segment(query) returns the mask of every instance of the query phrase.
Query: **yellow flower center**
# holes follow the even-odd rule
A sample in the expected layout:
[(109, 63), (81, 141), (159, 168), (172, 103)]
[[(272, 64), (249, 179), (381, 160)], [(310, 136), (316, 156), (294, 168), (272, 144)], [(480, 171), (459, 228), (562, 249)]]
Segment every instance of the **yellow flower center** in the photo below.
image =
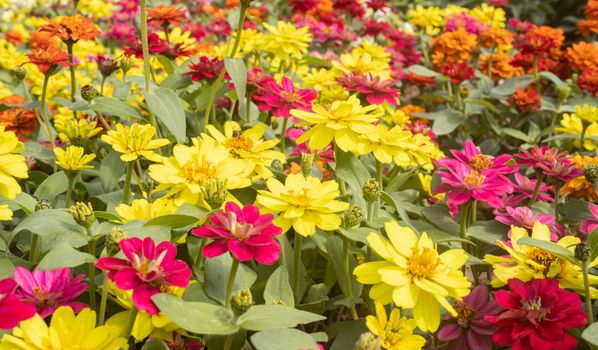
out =
[(166, 285), (160, 285), (159, 288), (162, 293), (165, 293), (173, 295), (178, 295), (177, 288), (178, 287)]
[(475, 315), (475, 311), (468, 305), (457, 301), (453, 307), (457, 313), (457, 317), (456, 317), (458, 325), (463, 328), (469, 328), (473, 320)]
[(408, 273), (413, 277), (411, 278), (426, 279), (432, 277), (437, 266), (440, 262), (436, 251), (432, 249), (428, 248), (423, 249), (422, 253), (418, 253), (414, 247), (413, 251), (413, 255), (409, 258), (408, 267)]
[(285, 90), (282, 90), (280, 94), (284, 101), (285, 100), (286, 102), (293, 103), (299, 101), (300, 101), (299, 95), (295, 92), (289, 92)]
[(185, 175), (187, 182), (195, 184), (202, 185), (204, 181), (209, 178), (213, 178), (217, 177), (218, 172), (217, 168), (213, 165), (205, 161), (203, 161), (201, 165), (192, 162), (188, 164), (184, 167)]
[(387, 325), (381, 337), (383, 348), (393, 349), (397, 347), (400, 343), (402, 339), (406, 336), (410, 334), (409, 330), (404, 327), (403, 324), (404, 318), (402, 318), (397, 321), (390, 321)]
[(483, 183), (485, 179), (485, 175), (481, 175), (476, 171), (472, 171), (472, 172), (468, 174), (465, 176), (463, 181), (468, 185), (474, 188), (476, 188), (480, 187)]
[(527, 253), (527, 257), (537, 263), (547, 268), (555, 261), (556, 261), (557, 257), (554, 255), (539, 248), (533, 248)]
[(493, 161), (487, 156), (483, 154), (477, 154), (472, 157), (470, 161), (470, 166), (476, 170), (476, 171), (480, 172), (490, 168), (493, 164)]
[(231, 149), (233, 150), (232, 154), (237, 155), (234, 151), (234, 150), (238, 150), (251, 151), (253, 148), (254, 144), (253, 140), (245, 136), (241, 135), (236, 135), (226, 140), (225, 145), (226, 148)]
[(298, 205), (302, 206), (306, 206), (310, 203), (311, 199), (309, 195), (310, 189), (308, 188), (303, 188), (301, 191), (289, 190), (289, 195), (294, 198)]

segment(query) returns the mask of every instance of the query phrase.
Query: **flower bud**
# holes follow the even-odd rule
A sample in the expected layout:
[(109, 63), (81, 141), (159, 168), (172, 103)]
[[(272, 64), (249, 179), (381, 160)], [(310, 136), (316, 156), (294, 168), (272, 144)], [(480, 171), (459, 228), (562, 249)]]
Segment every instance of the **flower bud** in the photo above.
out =
[(95, 98), (99, 95), (98, 91), (91, 85), (87, 85), (83, 86), (80, 91), (83, 99), (89, 102)]
[(557, 88), (558, 96), (560, 101), (564, 101), (568, 98), (572, 91), (571, 87), (567, 85), (563, 85), (563, 86)]
[(589, 165), (585, 167), (584, 168), (584, 175), (587, 181), (591, 183), (594, 187), (598, 188), (598, 167), (595, 165)]
[(236, 292), (233, 296), (231, 300), (231, 304), (233, 311), (237, 314), (242, 314), (246, 312), (252, 306), (253, 302), (252, 294), (249, 289), (245, 289)]
[(100, 61), (98, 63), (98, 68), (100, 71), (103, 77), (105, 78), (109, 76), (119, 69), (119, 66), (117, 62), (111, 58), (107, 57), (105, 57)]
[(201, 191), (203, 198), (212, 209), (219, 209), (226, 200), (227, 194), (226, 188), (227, 184), (227, 179), (217, 178), (208, 178), (203, 184)]
[(378, 200), (380, 193), (381, 190), (380, 185), (375, 179), (371, 178), (367, 180), (366, 181), (363, 186), (363, 196), (365, 201), (369, 203), (372, 203)]
[(26, 69), (22, 66), (18, 66), (10, 71), (10, 73), (13, 77), (19, 81), (19, 82), (24, 80), (26, 78), (27, 74), (27, 73)]
[(127, 231), (120, 229), (122, 228), (114, 227), (108, 235), (106, 239), (105, 247), (107, 252), (109, 256), (114, 256), (120, 251), (119, 242), (127, 237)]
[(459, 92), (461, 98), (466, 99), (468, 97), (469, 97), (470, 92), (469, 88), (466, 87), (462, 87)]
[(343, 218), (343, 223), (345, 228), (350, 228), (358, 225), (362, 222), (365, 217), (365, 212), (363, 208), (356, 204), (352, 204), (349, 208), (345, 210)]
[(315, 155), (311, 153), (303, 153), (301, 156), (301, 170), (302, 174), (306, 177), (310, 175), (314, 160)]
[(51, 201), (44, 199), (39, 199), (35, 206), (35, 211), (37, 211), (45, 209), (52, 209), (53, 207), (53, 205)]
[(120, 67), (123, 72), (123, 74), (126, 74), (134, 65), (134, 58), (130, 56), (126, 56), (122, 58), (120, 62)]
[(283, 165), (281, 161), (277, 159), (276, 159), (272, 161), (271, 165), (270, 165), (272, 169), (279, 172), (283, 171)]
[(382, 350), (380, 343), (380, 338), (376, 336), (370, 332), (366, 332), (361, 334), (358, 340), (355, 344), (354, 350)]
[(589, 258), (591, 254), (591, 250), (590, 246), (583, 242), (578, 244), (575, 247), (575, 257), (581, 261), (587, 261)]
[(78, 202), (70, 208), (70, 212), (77, 223), (78, 224), (85, 227), (89, 227), (94, 223), (95, 217), (92, 205), (89, 202), (86, 204), (82, 202)]

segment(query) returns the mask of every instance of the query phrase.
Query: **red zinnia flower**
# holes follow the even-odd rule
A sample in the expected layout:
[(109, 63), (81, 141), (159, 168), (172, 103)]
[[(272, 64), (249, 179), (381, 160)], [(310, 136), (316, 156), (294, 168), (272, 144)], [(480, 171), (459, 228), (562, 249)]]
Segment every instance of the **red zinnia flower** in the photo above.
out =
[(318, 0), (290, 0), (289, 2), (291, 6), (293, 13), (295, 13), (304, 14), (314, 9), (315, 9), (318, 4)]
[(202, 56), (197, 63), (191, 64), (189, 66), (190, 72), (184, 73), (184, 75), (189, 75), (191, 80), (196, 81), (201, 81), (207, 79), (211, 80), (217, 78), (225, 66), (224, 61), (218, 58), (210, 58), (206, 56)]
[(19, 297), (14, 293), (17, 286), (16, 282), (12, 279), (0, 280), (0, 329), (10, 329), (17, 326), (20, 321), (28, 319), (32, 317), (36, 314), (36, 308), (31, 304), (21, 301)]
[(521, 153), (514, 155), (520, 159), (516, 162), (521, 165), (527, 165), (533, 168), (538, 168), (542, 164), (551, 164), (553, 161), (566, 159), (566, 152), (561, 152), (557, 147), (550, 148), (546, 146), (542, 146), (534, 145), (534, 147), (529, 150), (520, 147)]
[(311, 110), (311, 103), (317, 96), (316, 92), (308, 89), (296, 89), (291, 79), (287, 77), (282, 77), (282, 86), (279, 86), (274, 79), (270, 80), (265, 88), (259, 90), (258, 94), (254, 95), (254, 99), (260, 111), (270, 111), (274, 116), (278, 117), (289, 118), (291, 109)]
[(592, 68), (585, 68), (582, 73), (579, 77), (578, 82), (580, 88), (588, 91), (598, 97), (598, 69)]
[(349, 91), (358, 92), (366, 97), (369, 104), (382, 104), (387, 101), (390, 105), (396, 105), (399, 97), (399, 90), (393, 87), (397, 83), (392, 80), (383, 81), (378, 77), (373, 77), (369, 72), (365, 75), (356, 75), (351, 73), (345, 75), (337, 80), (338, 83)]
[(518, 87), (515, 93), (508, 98), (507, 97), (507, 102), (513, 107), (520, 113), (536, 112), (541, 109), (541, 97), (535, 89), (531, 87), (529, 87), (525, 90), (520, 87)]
[(562, 350), (574, 350), (577, 344), (575, 337), (565, 330), (583, 327), (586, 323), (586, 315), (582, 310), (582, 303), (577, 293), (560, 289), (558, 280), (550, 278), (551, 279), (535, 279), (525, 283), (516, 278), (508, 281), (509, 291), (500, 290), (495, 293), (495, 300), (506, 310), (495, 316), (486, 316), (487, 320), (500, 326), (499, 330), (494, 334), (493, 339), (496, 345), (512, 347), (513, 350), (543, 349)]
[[(155, 33), (148, 33), (148, 49), (150, 53), (157, 53), (162, 54), (169, 49), (168, 42), (162, 39)], [(128, 47), (123, 48), (125, 55), (129, 56), (133, 55), (137, 58), (142, 59), (143, 57), (142, 45), (140, 40), (136, 40), (136, 41), (129, 43)]]
[(52, 70), (58, 66), (67, 67), (71, 65), (70, 60), (69, 62), (70, 55), (64, 51), (59, 49), (55, 47), (49, 47), (42, 50), (33, 50), (33, 53), (27, 55), (29, 58), (29, 63), (36, 64), (38, 68), (43, 74), (47, 74), (49, 71), (51, 74), (56, 73)]
[(281, 248), (279, 243), (273, 238), (281, 234), (282, 230), (271, 222), (275, 217), (271, 214), (261, 215), (257, 207), (249, 204), (241, 208), (235, 202), (228, 202), (225, 206), (225, 211), (220, 211), (210, 217), (210, 223), (192, 231), (193, 234), (202, 237), (215, 239), (203, 248), (203, 255), (209, 258), (218, 257), (228, 251), (239, 261), (248, 261), (254, 259), (259, 263), (269, 265), (273, 264), (278, 260)]
[(466, 61), (463, 61), (458, 64), (450, 63), (443, 66), (442, 70), (442, 74), (450, 78), (451, 82), (454, 84), (459, 84), (466, 80), (471, 80), (475, 76), (475, 72), (473, 67), (469, 66)]

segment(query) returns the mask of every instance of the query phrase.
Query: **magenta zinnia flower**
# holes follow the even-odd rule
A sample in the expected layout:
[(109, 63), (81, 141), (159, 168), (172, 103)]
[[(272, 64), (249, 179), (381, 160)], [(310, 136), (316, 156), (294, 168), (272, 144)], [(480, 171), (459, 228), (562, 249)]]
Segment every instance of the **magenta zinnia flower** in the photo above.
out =
[(495, 293), (495, 300), (506, 310), (495, 316), (486, 316), (486, 320), (500, 326), (498, 330), (493, 337), (495, 344), (501, 347), (505, 346), (510, 347), (514, 350), (542, 349), (561, 350), (574, 350), (577, 344), (575, 337), (565, 330), (583, 327), (586, 323), (586, 315), (582, 309), (582, 303), (577, 293), (560, 289), (558, 279), (535, 279), (524, 283), (518, 279), (512, 279), (508, 281), (509, 290), (500, 290)]
[(189, 65), (190, 72), (183, 73), (185, 75), (189, 75), (191, 80), (195, 81), (212, 80), (217, 78), (225, 66), (224, 61), (218, 58), (210, 58), (206, 56), (202, 56), (197, 63), (193, 63)]
[(448, 342), (448, 350), (491, 350), (493, 346), (492, 340), (492, 336), (498, 328), (485, 319), (485, 316), (496, 314), (503, 309), (493, 300), (488, 300), (489, 295), (487, 287), (481, 285), (474, 288), (468, 296), (464, 297), (462, 301), (455, 302), (453, 306), (458, 315), (454, 317), (448, 313), (444, 319), (448, 322), (438, 331), (438, 339), (444, 342)]
[(534, 145), (534, 147), (528, 150), (521, 148), (521, 153), (514, 155), (520, 159), (516, 163), (523, 165), (528, 165), (533, 168), (538, 168), (542, 164), (549, 164), (555, 160), (560, 160), (565, 159), (566, 152), (561, 152), (556, 148), (550, 148), (546, 146), (542, 146)]
[[(532, 180), (527, 177), (522, 175), (519, 172), (514, 174), (516, 183), (514, 187), (513, 194), (504, 199), (505, 206), (517, 207), (522, 201), (531, 199), (535, 190), (535, 186), (538, 180)], [(548, 192), (552, 187), (542, 183), (538, 189), (536, 201), (539, 202), (551, 202), (554, 200)]]
[[(504, 224), (510, 226), (522, 227), (531, 230), (536, 222), (541, 222), (549, 227), (551, 234), (551, 240), (556, 241), (559, 235), (564, 235), (565, 231), (564, 227), (556, 221), (556, 217), (552, 214), (536, 214), (530, 207), (525, 206), (514, 208), (506, 206), (504, 213), (499, 212), (495, 212), (495, 219)], [(510, 236), (510, 230), (509, 232), (509, 238)]]
[(591, 234), (598, 226), (598, 206), (590, 203), (589, 208), (593, 216), (594, 217), (588, 218), (586, 219), (581, 222), (579, 228), (580, 233), (584, 234), (584, 236), (587, 235)]
[(11, 329), (18, 325), (20, 321), (28, 319), (34, 316), (36, 312), (35, 306), (23, 301), (14, 293), (17, 286), (15, 280), (8, 278), (6, 279), (0, 280), (0, 329)]
[(437, 163), (443, 166), (448, 166), (455, 161), (459, 161), (469, 166), (474, 170), (480, 172), (484, 172), (488, 170), (495, 171), (501, 175), (504, 175), (516, 172), (519, 168), (517, 166), (508, 164), (512, 159), (511, 155), (505, 154), (494, 157), (481, 153), (477, 146), (471, 140), (465, 140), (464, 145), (463, 153), (453, 149), (450, 151), (456, 159), (444, 158), (438, 161)]
[(83, 273), (71, 280), (71, 270), (68, 268), (41, 271), (37, 269), (32, 272), (22, 267), (16, 267), (14, 274), (14, 279), (18, 286), (16, 293), (22, 300), (30, 303), (36, 306), (38, 314), (43, 318), (49, 316), (58, 308), (62, 306), (70, 306), (76, 314), (88, 305), (74, 300), (87, 290), (87, 283), (81, 282), (84, 277)]
[(278, 260), (281, 249), (279, 243), (273, 238), (281, 234), (282, 229), (272, 223), (274, 216), (270, 214), (260, 215), (259, 209), (255, 206), (250, 204), (240, 208), (235, 202), (228, 202), (225, 206), (225, 211), (220, 211), (210, 217), (211, 225), (205, 225), (192, 231), (193, 234), (202, 237), (215, 239), (203, 248), (203, 254), (209, 258), (217, 257), (228, 251), (239, 261), (248, 261), (253, 259), (262, 264), (271, 265)]
[(268, 81), (268, 86), (259, 91), (261, 92), (253, 97), (260, 111), (270, 111), (274, 116), (278, 117), (289, 118), (291, 109), (311, 110), (311, 103), (317, 96), (316, 92), (308, 89), (296, 89), (291, 79), (284, 77), (282, 79), (282, 86), (278, 85), (274, 79)]
[(342, 77), (337, 79), (338, 83), (349, 91), (353, 92), (357, 92), (363, 95), (370, 104), (382, 104), (387, 101), (390, 105), (396, 105), (399, 97), (399, 90), (393, 87), (397, 83), (392, 80), (381, 81), (380, 77), (374, 77), (369, 73), (362, 75), (351, 74), (346, 74)]
[(154, 240), (149, 237), (142, 239), (134, 237), (122, 240), (119, 244), (122, 251), (127, 259), (122, 259), (114, 257), (102, 257), (95, 265), (100, 269), (108, 271), (108, 276), (120, 290), (133, 290), (132, 299), (134, 306), (140, 310), (156, 315), (159, 311), (151, 299), (153, 295), (157, 294), (171, 286), (184, 287), (188, 285), (191, 271), (185, 262), (176, 259), (176, 247), (171, 243), (166, 241), (160, 243), (156, 246)]

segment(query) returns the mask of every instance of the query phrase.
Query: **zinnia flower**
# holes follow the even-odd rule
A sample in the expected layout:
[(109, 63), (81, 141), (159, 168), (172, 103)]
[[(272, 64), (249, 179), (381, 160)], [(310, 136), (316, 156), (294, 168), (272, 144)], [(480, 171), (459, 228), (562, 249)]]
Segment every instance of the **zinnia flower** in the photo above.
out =
[(93, 160), (97, 156), (94, 154), (84, 154), (84, 150), (82, 147), (74, 146), (68, 146), (65, 150), (56, 146), (53, 150), (56, 157), (56, 164), (60, 166), (66, 172), (75, 172), (79, 171), (83, 169), (92, 169), (93, 166), (87, 164)]
[(409, 228), (399, 226), (395, 221), (390, 221), (385, 224), (385, 230), (390, 242), (378, 234), (373, 232), (368, 235), (367, 240), (370, 247), (385, 260), (364, 263), (356, 267), (353, 273), (360, 284), (373, 284), (369, 294), (374, 301), (383, 304), (394, 302), (396, 306), (406, 309), (413, 309), (413, 315), (418, 327), (423, 331), (437, 331), (440, 321), (440, 304), (454, 316), (459, 315), (446, 299), (450, 297), (459, 300), (470, 293), (469, 288), (471, 284), (463, 274), (460, 268), (467, 262), (467, 256), (462, 249), (451, 249), (439, 254), (435, 245), (425, 231), (419, 239), (414, 231)]
[(215, 239), (203, 248), (203, 254), (210, 259), (221, 255), (228, 251), (239, 261), (247, 261), (255, 259), (258, 263), (269, 265), (273, 264), (278, 260), (281, 248), (279, 243), (273, 238), (281, 234), (282, 229), (272, 224), (275, 215), (269, 214), (261, 215), (257, 207), (249, 204), (241, 208), (234, 202), (227, 202), (223, 210), (210, 217), (211, 224), (207, 224), (191, 232), (195, 235), (201, 237)]
[(152, 23), (159, 26), (167, 27), (170, 25), (180, 26), (182, 22), (186, 22), (187, 20), (184, 9), (176, 7), (172, 5), (163, 6), (165, 5), (158, 5), (158, 6), (148, 9), (147, 14), (148, 18), (147, 19), (148, 23)]
[(575, 43), (568, 47), (566, 51), (565, 56), (567, 60), (571, 65), (574, 70), (582, 71), (585, 69), (594, 69), (598, 68), (598, 60), (595, 58), (598, 57), (598, 46), (593, 43), (581, 41), (582, 42)]
[(380, 77), (374, 77), (369, 73), (362, 75), (356, 75), (353, 73), (346, 74), (342, 77), (337, 79), (337, 82), (351, 92), (357, 92), (363, 95), (370, 104), (382, 104), (386, 102), (392, 106), (396, 105), (399, 97), (399, 90), (395, 88), (396, 82), (392, 80), (381, 81)]
[(598, 226), (598, 206), (590, 203), (589, 207), (591, 214), (592, 212), (593, 217), (588, 218), (584, 220), (580, 223), (579, 230), (582, 234), (588, 235), (592, 233)]
[(64, 305), (55, 311), (49, 326), (44, 321), (39, 315), (20, 323), (18, 327), (13, 330), (12, 334), (5, 334), (2, 338), (0, 344), (0, 350), (31, 350), (74, 349), (97, 350), (119, 350), (128, 348), (127, 339), (120, 336), (123, 328), (115, 326), (102, 326), (96, 327), (96, 312), (86, 308), (76, 315), (70, 307)]
[(85, 277), (82, 273), (71, 280), (71, 270), (68, 268), (41, 271), (37, 269), (32, 272), (22, 267), (16, 267), (14, 274), (14, 278), (19, 287), (16, 292), (22, 301), (28, 302), (37, 307), (37, 313), (43, 318), (52, 314), (58, 307), (65, 306), (70, 306), (74, 312), (78, 312), (89, 306), (85, 304), (74, 300), (79, 296), (86, 291), (88, 284), (80, 281)]
[(39, 49), (33, 50), (32, 54), (28, 54), (29, 59), (29, 63), (36, 64), (40, 72), (44, 74), (49, 74), (51, 75), (57, 73), (56, 67), (60, 66), (67, 67), (71, 65), (71, 63), (69, 59), (70, 55), (66, 52), (56, 47), (50, 47), (43, 49)]
[(26, 162), (26, 158), (22, 155), (18, 153), (24, 152), (24, 144), (18, 140), (14, 132), (10, 131), (6, 131), (4, 126), (0, 124), (0, 195), (12, 200), (22, 191), (17, 179), (28, 178), (28, 168)]
[(152, 296), (166, 290), (170, 286), (184, 287), (188, 285), (191, 271), (184, 261), (176, 260), (176, 246), (169, 242), (161, 242), (157, 246), (151, 236), (144, 239), (134, 237), (121, 240), (119, 246), (127, 259), (122, 259), (114, 257), (102, 257), (96, 264), (97, 268), (108, 271), (108, 277), (115, 282), (117, 287), (123, 290), (133, 290), (132, 300), (135, 307), (154, 315), (159, 311), (151, 299)]
[(8, 278), (6, 279), (0, 280), (0, 329), (11, 329), (19, 324), (23, 320), (29, 319), (36, 314), (36, 310), (35, 306), (26, 302), (20, 300), (20, 298), (14, 293), (17, 286), (15, 280)]
[(162, 157), (153, 151), (170, 143), (167, 139), (153, 139), (156, 132), (155, 128), (148, 124), (141, 124), (135, 123), (130, 126), (124, 126), (118, 123), (115, 130), (108, 131), (106, 135), (103, 135), (101, 140), (111, 145), (116, 152), (123, 153), (120, 157), (124, 162), (131, 162), (143, 157), (154, 162), (159, 162)]
[(266, 44), (264, 48), (266, 51), (271, 53), (280, 60), (288, 60), (292, 58), (299, 59), (307, 50), (312, 39), (312, 35), (309, 31), (309, 27), (296, 28), (292, 23), (278, 21), (275, 27), (274, 26), (264, 22), (263, 24), (269, 33), (265, 35), (264, 40)]
[(0, 104), (6, 105), (7, 109), (0, 112), (0, 125), (4, 126), (6, 131), (11, 131), (15, 133), (18, 138), (26, 137), (29, 137), (38, 126), (34, 111), (31, 109), (24, 108), (22, 104), (26, 102), (22, 97), (15, 95), (0, 98)]
[(349, 204), (335, 200), (340, 194), (337, 181), (321, 181), (311, 176), (306, 178), (301, 174), (290, 174), (286, 179), (284, 184), (274, 178), (267, 179), (267, 190), (260, 190), (256, 199), (256, 204), (266, 212), (279, 215), (274, 221), (275, 225), (281, 227), (283, 232), (287, 232), (292, 226), (296, 232), (303, 236), (315, 235), (316, 227), (328, 231), (337, 229), (341, 225), (341, 220), (338, 214), (348, 208)]
[(393, 308), (388, 318), (385, 308), (380, 303), (376, 303), (376, 316), (366, 316), (366, 325), (373, 334), (380, 337), (380, 344), (384, 349), (393, 350), (420, 350), (425, 345), (426, 341), (421, 335), (413, 334), (413, 330), (417, 327), (415, 320), (406, 318), (401, 316), (400, 309)]
[(525, 113), (529, 113), (538, 112), (541, 108), (541, 97), (534, 88), (529, 87), (525, 89), (518, 87), (515, 93), (508, 98), (507, 97), (507, 102), (513, 107), (521, 114)]
[(495, 293), (495, 300), (506, 310), (495, 316), (486, 316), (486, 319), (500, 327), (493, 337), (495, 344), (501, 347), (508, 346), (515, 350), (536, 349), (571, 350), (575, 349), (577, 344), (576, 338), (565, 330), (583, 327), (586, 323), (586, 315), (582, 309), (582, 303), (577, 293), (566, 291), (560, 288), (557, 280), (550, 278), (548, 279), (536, 279), (525, 283), (517, 279), (511, 279), (508, 284), (509, 290), (500, 290)]
[(456, 318), (449, 314), (445, 315), (446, 324), (439, 330), (438, 335), (439, 341), (448, 342), (447, 350), (489, 350), (493, 349), (492, 336), (499, 327), (490, 323), (484, 318), (489, 315), (495, 315), (502, 310), (501, 306), (494, 300), (488, 300), (489, 296), (488, 289), (485, 285), (479, 285), (474, 288), (468, 296), (464, 297), (462, 301), (457, 301), (452, 305), (457, 313)]
[(73, 16), (64, 16), (57, 19), (49, 20), (48, 24), (43, 25), (39, 30), (43, 32), (48, 32), (58, 37), (68, 45), (71, 45), (80, 40), (91, 40), (100, 35), (100, 31), (96, 29), (92, 18), (85, 17), (78, 15)]
[(317, 96), (316, 92), (308, 89), (296, 89), (292, 80), (285, 76), (282, 79), (282, 86), (278, 85), (275, 80), (270, 80), (267, 86), (261, 88), (258, 94), (253, 97), (261, 111), (270, 111), (274, 116), (287, 118), (291, 116), (290, 111), (293, 109), (305, 110), (307, 111), (311, 110), (311, 103)]
[(150, 220), (162, 216), (175, 214), (177, 208), (174, 204), (173, 201), (166, 198), (159, 198), (150, 203), (145, 199), (136, 199), (132, 201), (131, 205), (123, 204), (119, 204), (115, 209), (116, 213), (120, 216), (123, 222), (127, 222), (137, 220)]
[(190, 71), (183, 74), (190, 76), (191, 81), (196, 81), (211, 80), (216, 79), (224, 68), (224, 61), (218, 58), (210, 58), (206, 56), (201, 56), (198, 62), (189, 64)]

